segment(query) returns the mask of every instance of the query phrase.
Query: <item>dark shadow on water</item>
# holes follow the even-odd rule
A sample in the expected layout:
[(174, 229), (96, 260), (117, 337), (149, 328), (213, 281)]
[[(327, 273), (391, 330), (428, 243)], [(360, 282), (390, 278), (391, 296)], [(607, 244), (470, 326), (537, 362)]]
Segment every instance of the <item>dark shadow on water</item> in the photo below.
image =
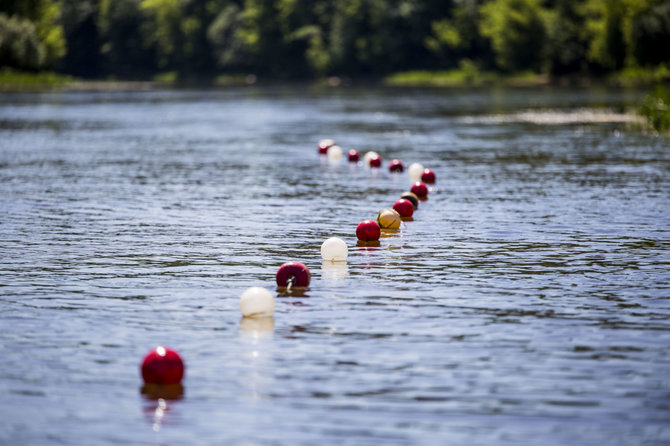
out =
[(185, 387), (181, 384), (166, 385), (146, 384), (140, 388), (140, 393), (148, 400), (157, 400), (162, 399), (172, 401), (176, 401), (181, 400), (184, 396)]
[(303, 287), (295, 287), (290, 289), (286, 287), (277, 287), (277, 297), (310, 297), (306, 292), (309, 288)]

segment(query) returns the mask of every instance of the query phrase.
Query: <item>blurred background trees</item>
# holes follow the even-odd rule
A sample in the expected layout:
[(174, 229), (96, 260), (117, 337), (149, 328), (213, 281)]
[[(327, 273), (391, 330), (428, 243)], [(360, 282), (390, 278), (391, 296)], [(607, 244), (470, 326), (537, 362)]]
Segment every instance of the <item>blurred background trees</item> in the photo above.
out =
[(305, 79), (332, 75), (377, 76), (404, 70), (484, 69), (505, 72), (530, 71), (558, 76), (602, 74), (626, 68), (661, 66), (670, 62), (670, 0), (0, 0), (0, 66), (24, 70), (48, 69), (87, 78), (147, 79), (161, 73), (172, 73), (179, 79), (208, 79), (220, 74), (250, 73), (277, 79)]

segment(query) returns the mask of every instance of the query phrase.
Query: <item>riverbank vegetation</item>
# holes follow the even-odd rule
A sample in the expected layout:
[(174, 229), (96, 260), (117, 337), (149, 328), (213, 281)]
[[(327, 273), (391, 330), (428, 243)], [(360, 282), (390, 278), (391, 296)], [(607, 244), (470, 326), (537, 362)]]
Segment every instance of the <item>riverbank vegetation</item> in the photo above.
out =
[(645, 118), (647, 125), (656, 132), (670, 135), (670, 91), (664, 87), (660, 86), (645, 97), (640, 107), (639, 112), (642, 117)]
[(262, 80), (312, 80), (332, 77), (382, 79), (393, 85), (452, 85), (497, 82), (542, 83), (548, 81), (593, 78), (623, 83), (669, 81), (670, 41), (670, 0), (239, 0), (4, 0), (0, 5), (0, 66), (34, 74), (49, 71), (85, 79), (154, 80), (171, 83), (216, 82), (225, 84), (250, 78)]
[(2, 68), (0, 71), (0, 90), (9, 91), (19, 91), (41, 89), (47, 88), (51, 89), (65, 87), (72, 85), (73, 79), (69, 76), (48, 71), (36, 72), (31, 72), (17, 71), (10, 68)]

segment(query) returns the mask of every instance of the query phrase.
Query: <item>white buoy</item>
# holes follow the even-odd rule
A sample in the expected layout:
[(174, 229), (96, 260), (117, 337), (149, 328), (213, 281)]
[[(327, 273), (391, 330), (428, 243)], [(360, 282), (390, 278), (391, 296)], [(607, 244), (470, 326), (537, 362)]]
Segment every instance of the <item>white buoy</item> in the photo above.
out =
[(332, 139), (321, 139), (318, 144), (319, 144), (320, 148), (321, 146), (326, 147), (330, 147), (334, 145), (335, 143), (336, 142)]
[(273, 294), (267, 289), (260, 287), (251, 287), (244, 291), (240, 298), (239, 308), (244, 317), (264, 317), (273, 315), (275, 304)]
[(321, 247), (321, 254), (323, 259), (327, 261), (346, 261), (348, 254), (348, 249), (346, 243), (341, 239), (336, 237), (332, 237), (324, 241)]
[(327, 154), (329, 161), (337, 161), (341, 160), (343, 152), (341, 148), (336, 145), (332, 145), (334, 146), (329, 147), (327, 151)]
[(369, 151), (365, 153), (363, 161), (366, 166), (369, 166), (370, 162), (370, 159), (375, 156), (379, 156), (380, 155), (376, 152), (372, 151)]
[(424, 170), (424, 166), (419, 163), (414, 163), (409, 166), (408, 172), (409, 176), (412, 181), (416, 181), (420, 180)]

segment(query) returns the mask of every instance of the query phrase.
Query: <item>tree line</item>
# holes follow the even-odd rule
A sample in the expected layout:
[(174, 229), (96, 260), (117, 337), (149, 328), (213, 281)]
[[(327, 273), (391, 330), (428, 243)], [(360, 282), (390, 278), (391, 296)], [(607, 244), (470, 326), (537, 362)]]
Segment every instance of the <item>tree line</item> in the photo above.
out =
[(379, 76), (403, 70), (443, 70), (467, 66), (502, 72), (531, 71), (555, 76), (576, 75), (599, 75), (629, 67), (653, 67), (670, 62), (670, 0), (0, 0), (0, 66), (24, 70), (53, 70), (85, 78), (149, 79), (159, 73), (174, 72), (181, 79), (205, 79), (221, 74), (251, 73), (277, 79), (306, 79), (334, 75), (358, 77)]

